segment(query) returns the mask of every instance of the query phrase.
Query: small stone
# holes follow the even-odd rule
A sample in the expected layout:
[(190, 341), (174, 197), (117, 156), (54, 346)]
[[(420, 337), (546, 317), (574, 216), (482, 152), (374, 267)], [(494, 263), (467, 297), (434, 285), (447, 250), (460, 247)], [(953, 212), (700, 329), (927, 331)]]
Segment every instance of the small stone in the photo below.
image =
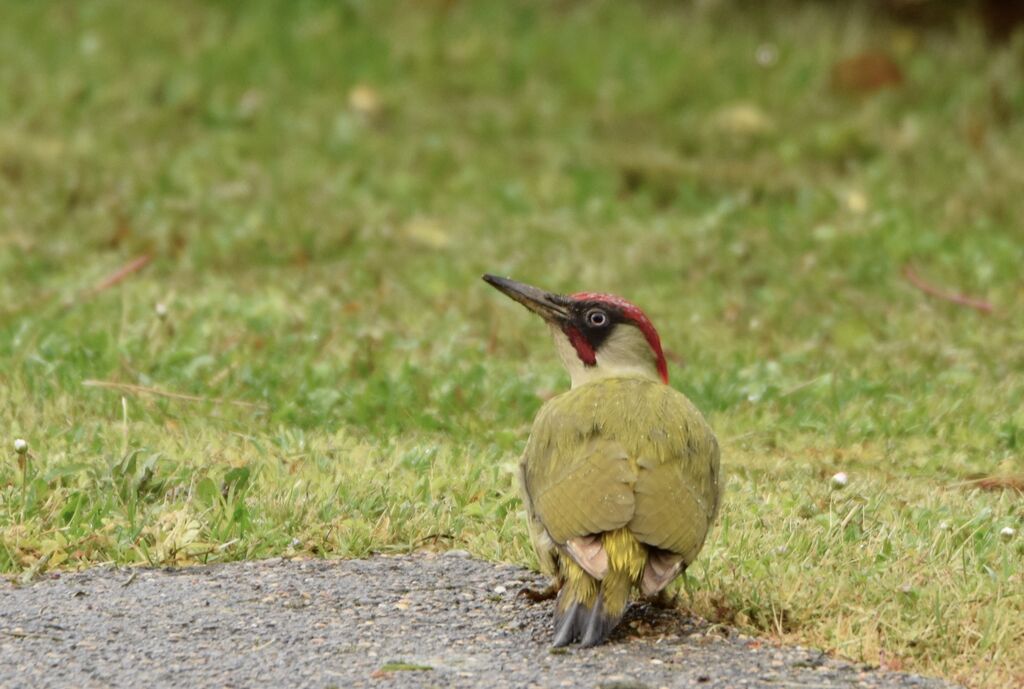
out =
[(450, 550), (445, 552), (443, 556), (445, 557), (463, 559), (467, 559), (471, 557), (469, 552), (464, 550), (457, 550)]

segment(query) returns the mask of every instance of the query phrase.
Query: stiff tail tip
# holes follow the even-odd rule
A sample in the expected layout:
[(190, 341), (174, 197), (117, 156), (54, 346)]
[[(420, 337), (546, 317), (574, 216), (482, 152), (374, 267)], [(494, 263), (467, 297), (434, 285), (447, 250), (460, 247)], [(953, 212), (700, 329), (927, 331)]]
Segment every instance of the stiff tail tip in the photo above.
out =
[[(604, 642), (623, 616), (633, 587), (639, 584), (645, 568), (646, 550), (625, 528), (600, 534), (600, 541), (593, 540), (578, 548), (576, 543), (567, 556), (560, 559), (561, 580), (563, 584), (556, 603), (554, 646), (559, 647), (578, 642), (585, 647), (594, 646)], [(587, 564), (583, 565), (575, 558), (584, 556)], [(600, 569), (600, 577), (590, 570)], [(599, 562), (607, 566), (598, 567), (592, 566)]]
[(564, 590), (560, 595), (555, 610), (555, 630), (552, 647), (563, 647), (579, 641), (580, 647), (590, 647), (602, 644), (618, 624), (622, 617), (624, 611), (614, 614), (605, 609), (602, 595), (596, 595), (592, 607), (578, 601), (563, 601)]

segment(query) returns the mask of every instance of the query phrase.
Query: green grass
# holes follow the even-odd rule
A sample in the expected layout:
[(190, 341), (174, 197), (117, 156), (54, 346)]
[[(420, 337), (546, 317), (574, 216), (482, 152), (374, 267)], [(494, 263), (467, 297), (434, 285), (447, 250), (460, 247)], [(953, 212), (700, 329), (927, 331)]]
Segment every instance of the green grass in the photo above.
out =
[[(775, 5), (774, 15), (721, 3), (364, 2), (284, 3), (6, 3), (0, 36), (0, 570), (15, 578), (103, 563), (184, 564), (281, 555), (346, 557), (457, 546), (491, 559), (533, 564), (511, 473), (542, 399), (567, 386), (541, 324), (478, 280), (485, 270), (559, 289), (619, 292), (646, 307), (671, 354), (672, 381), (704, 410), (721, 437), (728, 483), (721, 522), (685, 582), (684, 604), (708, 618), (873, 663), (956, 678), (974, 687), (1012, 688), (1024, 680), (1024, 537), (1000, 539), (1002, 527), (1024, 528), (1021, 495), (980, 489), (979, 477), (1024, 475), (1024, 167), (1022, 43), (990, 48), (969, 22), (939, 33), (888, 25), (844, 4)], [(891, 53), (905, 71), (906, 84), (862, 98), (833, 93), (829, 68), (840, 57), (878, 47)], [(935, 285), (988, 299), (996, 308), (991, 316), (926, 296), (901, 277), (908, 263)], [(113, 381), (245, 406), (83, 386), (85, 380)], [(111, 288), (92, 288), (143, 254), (154, 261)], [(754, 57), (763, 43), (776, 47), (778, 61), (763, 67)], [(846, 490), (832, 490), (828, 478), (839, 469), (851, 476)], [(12, 448), (19, 436), (31, 444), (22, 464)]]

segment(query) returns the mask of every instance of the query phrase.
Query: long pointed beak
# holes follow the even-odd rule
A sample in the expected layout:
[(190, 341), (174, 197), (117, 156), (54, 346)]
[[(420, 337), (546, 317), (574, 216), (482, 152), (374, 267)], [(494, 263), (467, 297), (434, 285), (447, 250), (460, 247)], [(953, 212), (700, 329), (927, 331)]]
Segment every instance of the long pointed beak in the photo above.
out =
[(569, 318), (568, 301), (564, 296), (547, 292), (536, 287), (505, 278), (485, 273), (483, 280), (508, 296), (526, 307), (546, 320), (559, 322)]

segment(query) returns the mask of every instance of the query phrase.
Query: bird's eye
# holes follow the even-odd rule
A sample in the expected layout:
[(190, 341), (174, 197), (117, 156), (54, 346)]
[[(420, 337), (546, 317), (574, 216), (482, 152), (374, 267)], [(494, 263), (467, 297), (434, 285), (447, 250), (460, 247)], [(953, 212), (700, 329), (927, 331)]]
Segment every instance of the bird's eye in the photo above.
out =
[(608, 319), (607, 315), (603, 310), (596, 309), (589, 312), (586, 317), (589, 325), (595, 327), (603, 327), (608, 323)]

